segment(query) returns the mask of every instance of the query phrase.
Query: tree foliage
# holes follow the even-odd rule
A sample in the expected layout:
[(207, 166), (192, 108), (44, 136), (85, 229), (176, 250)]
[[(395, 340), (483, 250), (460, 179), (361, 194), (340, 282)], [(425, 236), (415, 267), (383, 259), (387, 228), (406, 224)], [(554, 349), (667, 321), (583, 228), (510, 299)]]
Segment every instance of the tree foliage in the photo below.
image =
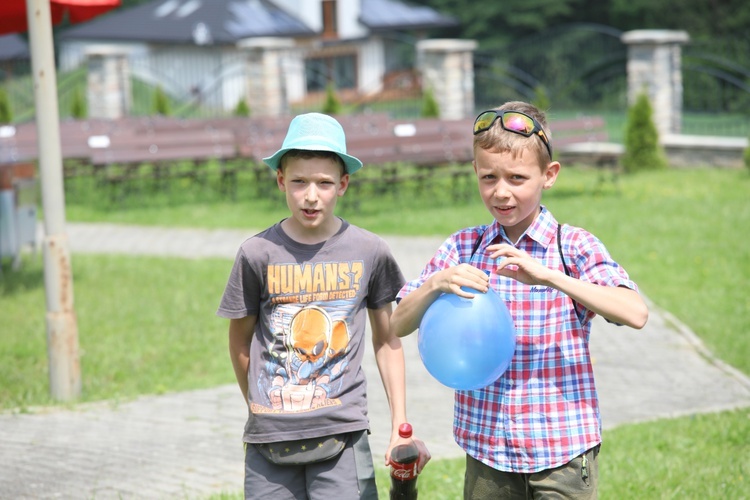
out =
[(639, 29), (667, 29), (687, 31), (692, 38), (708, 38), (718, 36), (736, 36), (747, 39), (747, 28), (750, 24), (750, 3), (745, 0), (681, 0), (677, 2), (655, 2), (651, 0), (612, 0), (605, 2), (598, 0), (505, 0), (501, 2), (468, 2), (461, 0), (415, 0), (411, 2), (431, 7), (444, 14), (453, 16), (460, 21), (460, 27), (449, 32), (445, 31), (440, 34), (478, 40), (485, 49), (502, 46), (521, 38), (542, 32), (562, 24), (577, 23), (594, 23), (609, 26), (624, 31)]

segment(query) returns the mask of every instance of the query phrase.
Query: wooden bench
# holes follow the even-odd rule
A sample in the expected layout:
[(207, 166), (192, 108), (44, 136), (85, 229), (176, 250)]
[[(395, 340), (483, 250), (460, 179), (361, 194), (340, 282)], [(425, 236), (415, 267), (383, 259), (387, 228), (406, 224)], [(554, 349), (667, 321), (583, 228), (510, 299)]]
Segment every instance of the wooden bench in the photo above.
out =
[(194, 181), (201, 181), (205, 176), (205, 163), (211, 160), (218, 161), (220, 166), (220, 184), (222, 192), (235, 196), (236, 180), (236, 169), (226, 164), (236, 159), (237, 155), (234, 135), (228, 130), (210, 130), (194, 129), (190, 130), (152, 132), (147, 134), (132, 133), (114, 135), (107, 147), (92, 149), (90, 159), (96, 178), (104, 184), (109, 185), (113, 196), (118, 186), (136, 180), (146, 178), (153, 180), (158, 186), (168, 186), (168, 181), (179, 178), (188, 178)]
[[(432, 181), (447, 175), (456, 179), (471, 173), (469, 169), (452, 167), (470, 162), (473, 155), (471, 129), (471, 120), (415, 119), (417, 120), (394, 120), (374, 132), (364, 133), (351, 133), (347, 135), (348, 151), (359, 158), (367, 165), (380, 171), (382, 175), (354, 180), (355, 186), (369, 182), (382, 184), (378, 191), (410, 181), (416, 181), (417, 190), (423, 190), (430, 186)], [(399, 166), (412, 165), (416, 167), (412, 169), (399, 168)]]
[(582, 117), (550, 122), (555, 158), (564, 165), (577, 165), (590, 166), (599, 170), (597, 188), (609, 180), (617, 184), (620, 171), (620, 159), (624, 151), (624, 145), (617, 143), (609, 142), (609, 138), (606, 128), (606, 122), (602, 116), (584, 116)]
[[(254, 172), (258, 195), (267, 192), (273, 175), (261, 159), (272, 154), (282, 145), (292, 116), (270, 117), (199, 119), (181, 119), (166, 117), (131, 117), (114, 120), (66, 120), (61, 123), (62, 150), (66, 178), (95, 174), (106, 183), (114, 185), (145, 176), (162, 183), (171, 178), (182, 177), (198, 179), (203, 171), (201, 164), (212, 159), (220, 161), (222, 191), (234, 197), (238, 171), (244, 168)], [(348, 152), (362, 160), (368, 170), (352, 177), (352, 186), (373, 184), (377, 191), (397, 190), (401, 184), (411, 182), (414, 189), (423, 190), (435, 185), (438, 179), (450, 178), (454, 199), (468, 193), (466, 186), (472, 185), (473, 171), (470, 166), (473, 156), (472, 117), (458, 120), (420, 119), (392, 119), (385, 113), (336, 116), (346, 132)], [(605, 120), (598, 115), (551, 121), (553, 152), (565, 164), (592, 165), (606, 171), (616, 172), (623, 149), (621, 145), (608, 142)], [(33, 124), (24, 124), (12, 138), (0, 138), (1, 153), (12, 159), (36, 158), (36, 132)]]

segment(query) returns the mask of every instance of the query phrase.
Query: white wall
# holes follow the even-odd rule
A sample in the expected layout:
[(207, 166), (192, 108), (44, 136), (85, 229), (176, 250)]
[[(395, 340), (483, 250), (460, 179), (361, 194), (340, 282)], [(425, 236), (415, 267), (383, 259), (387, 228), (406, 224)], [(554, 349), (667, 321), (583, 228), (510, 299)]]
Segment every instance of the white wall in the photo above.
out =
[(382, 88), (382, 81), (385, 71), (385, 61), (384, 44), (381, 38), (372, 38), (372, 39), (361, 42), (359, 53), (359, 60), (358, 64), (359, 68), (358, 80), (360, 92), (369, 93), (380, 91)]
[[(322, 15), (321, 0), (274, 0), (274, 3), (289, 13), (293, 14), (294, 16), (304, 20), (306, 25), (312, 29), (318, 32), (322, 31), (323, 26), (322, 21)], [(345, 1), (360, 1), (358, 0), (342, 0)]]
[(363, 38), (368, 34), (367, 30), (358, 21), (361, 10), (361, 0), (338, 0), (337, 6), (338, 10), (338, 30), (339, 36), (343, 39)]

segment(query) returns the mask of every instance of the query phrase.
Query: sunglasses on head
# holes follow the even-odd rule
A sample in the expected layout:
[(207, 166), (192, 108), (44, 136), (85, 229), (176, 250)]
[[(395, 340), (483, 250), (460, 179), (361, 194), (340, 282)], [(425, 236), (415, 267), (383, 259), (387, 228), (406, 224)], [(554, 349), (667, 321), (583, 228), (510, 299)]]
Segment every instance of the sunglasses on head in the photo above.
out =
[(547, 149), (551, 160), (552, 156), (552, 150), (547, 136), (539, 122), (532, 117), (524, 113), (517, 111), (513, 111), (487, 110), (480, 113), (475, 120), (473, 128), (473, 134), (476, 135), (482, 132), (489, 130), (499, 118), (503, 129), (507, 131), (529, 137), (535, 134), (539, 136)]

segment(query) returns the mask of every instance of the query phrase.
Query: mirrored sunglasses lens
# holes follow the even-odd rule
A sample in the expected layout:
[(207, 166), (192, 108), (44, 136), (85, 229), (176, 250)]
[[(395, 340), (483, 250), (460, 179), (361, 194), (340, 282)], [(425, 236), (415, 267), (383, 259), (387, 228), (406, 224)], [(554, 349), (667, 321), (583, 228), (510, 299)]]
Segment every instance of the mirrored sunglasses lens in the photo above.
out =
[(534, 128), (534, 124), (531, 118), (521, 114), (515, 113), (506, 113), (503, 117), (503, 125), (506, 130), (518, 132), (526, 135), (530, 135)]
[(474, 126), (474, 133), (476, 133), (487, 130), (490, 128), (493, 122), (497, 115), (493, 112), (487, 112), (481, 114), (476, 120)]

